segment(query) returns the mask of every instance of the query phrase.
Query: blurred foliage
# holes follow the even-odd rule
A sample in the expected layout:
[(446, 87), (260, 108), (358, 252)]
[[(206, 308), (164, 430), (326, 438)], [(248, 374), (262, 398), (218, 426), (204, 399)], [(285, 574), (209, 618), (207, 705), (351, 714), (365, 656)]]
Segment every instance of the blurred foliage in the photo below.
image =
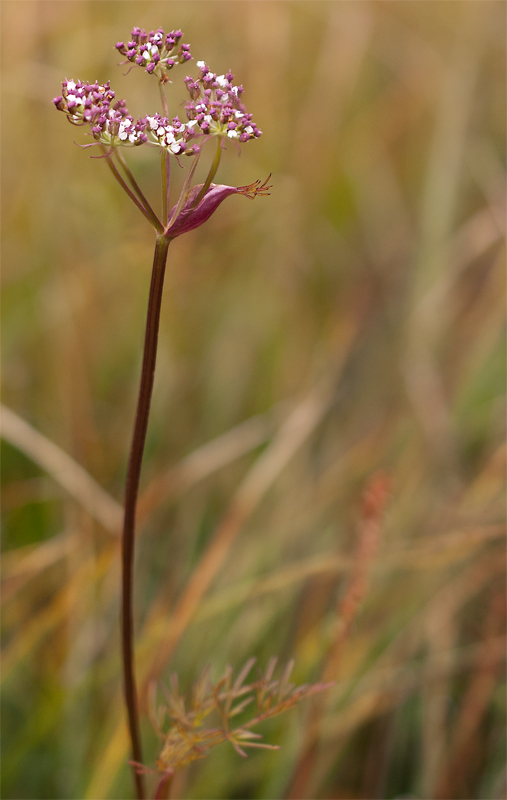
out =
[[(86, 141), (50, 104), (64, 78), (109, 80), (135, 116), (158, 110), (157, 86), (143, 71), (118, 67), (114, 44), (135, 26), (182, 28), (195, 56), (220, 73), (231, 67), (263, 137), (224, 157), (218, 180), (238, 187), (273, 173), (270, 199), (228, 198), (207, 225), (170, 245), (154, 399), (143, 476), (143, 507), (137, 566), (138, 662), (142, 685), (176, 670), (184, 693), (209, 662), (213, 678), (255, 656), (263, 669), (273, 655), (296, 661), (295, 682), (319, 681), (336, 647), (341, 611), (358, 562), (358, 510), (364, 487), (379, 468), (391, 476), (392, 492), (377, 554), (365, 574), (360, 606), (341, 645), (332, 688), (318, 714), (311, 701), (259, 727), (266, 743), (283, 746), (279, 752), (256, 751), (245, 760), (225, 745), (179, 774), (171, 789), (174, 798), (396, 798), (502, 798), (505, 792), (505, 730), (504, 397), (505, 4), (498, 2), (274, 2), (201, 2), (4, 0), (1, 5), (3, 44), (3, 402), (82, 466), (109, 493), (112, 512), (121, 497), (136, 396), (153, 239), (147, 223), (114, 183), (103, 163), (73, 144)], [(132, 792), (120, 681), (118, 536), (97, 521), (101, 512), (77, 501), (28, 453), (6, 442), (2, 451), (4, 546), (2, 797), (11, 798), (127, 798)], [(138, 148), (129, 162), (154, 203), (159, 191), (158, 159), (152, 149)], [(143, 732), (148, 765), (157, 758), (156, 737), (145, 717)], [(185, 95), (180, 71), (168, 93), (176, 114)], [(313, 718), (319, 721), (315, 758), (304, 761)], [(209, 559), (219, 550), (223, 558), (214, 569)]]

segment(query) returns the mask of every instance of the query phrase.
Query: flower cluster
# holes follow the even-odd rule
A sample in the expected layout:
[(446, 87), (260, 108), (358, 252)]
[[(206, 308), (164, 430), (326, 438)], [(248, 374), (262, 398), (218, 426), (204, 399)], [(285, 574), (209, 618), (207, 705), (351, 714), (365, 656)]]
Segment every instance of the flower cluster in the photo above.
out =
[(188, 119), (196, 125), (196, 132), (208, 135), (218, 135), (242, 142), (259, 137), (262, 133), (252, 119), (252, 115), (248, 113), (240, 100), (244, 87), (233, 85), (234, 76), (230, 71), (224, 75), (217, 75), (209, 70), (205, 62), (201, 61), (196, 63), (200, 70), (200, 75), (195, 81), (189, 76), (184, 80), (192, 100), (185, 106)]
[(174, 117), (171, 122), (157, 113), (152, 116), (145, 116), (146, 129), (150, 136), (149, 142), (158, 145), (175, 155), (195, 155), (200, 152), (200, 148), (197, 144), (189, 145), (189, 140), (195, 136), (194, 126), (195, 122), (182, 123), (178, 116)]
[(145, 132), (146, 120), (142, 117), (135, 123), (127, 108), (124, 100), (119, 100), (112, 105), (115, 95), (108, 82), (103, 85), (96, 83), (91, 84), (81, 81), (65, 80), (62, 84), (62, 95), (54, 98), (53, 102), (58, 109), (64, 112), (71, 123), (77, 125), (90, 124), (93, 137), (100, 143), (109, 146), (117, 145), (134, 146), (144, 144), (148, 138)]
[(184, 63), (192, 58), (189, 44), (179, 44), (183, 34), (181, 30), (172, 31), (166, 35), (160, 27), (156, 32), (152, 31), (148, 34), (138, 27), (133, 27), (131, 39), (126, 45), (122, 42), (116, 43), (116, 49), (132, 63), (145, 68), (146, 72), (157, 75), (160, 81), (164, 83), (169, 81), (169, 71), (178, 63)]

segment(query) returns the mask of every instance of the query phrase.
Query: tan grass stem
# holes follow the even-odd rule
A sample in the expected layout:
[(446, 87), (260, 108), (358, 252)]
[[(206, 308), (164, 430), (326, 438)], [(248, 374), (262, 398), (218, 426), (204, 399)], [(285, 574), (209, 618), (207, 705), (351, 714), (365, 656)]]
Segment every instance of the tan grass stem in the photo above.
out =
[[(349, 636), (352, 624), (368, 589), (368, 574), (376, 555), (383, 522), (385, 509), (390, 492), (390, 484), (386, 475), (375, 475), (364, 492), (356, 552), (347, 589), (337, 608), (336, 634), (326, 658), (322, 672), (322, 680), (326, 682), (337, 678), (344, 649)], [(299, 760), (290, 783), (288, 799), (306, 797), (318, 752), (321, 725), (325, 709), (321, 698), (315, 698), (310, 711), (305, 740)]]
[(123, 512), (122, 506), (104, 490), (72, 457), (5, 405), (0, 405), (1, 437), (21, 451), (45, 471), (101, 525), (111, 532), (119, 533)]

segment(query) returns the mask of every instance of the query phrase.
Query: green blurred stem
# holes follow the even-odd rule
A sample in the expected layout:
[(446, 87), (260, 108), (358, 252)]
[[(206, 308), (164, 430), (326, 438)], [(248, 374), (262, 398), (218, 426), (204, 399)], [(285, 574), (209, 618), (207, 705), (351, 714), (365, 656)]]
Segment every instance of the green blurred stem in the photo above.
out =
[(177, 217), (181, 210), (187, 198), (191, 181), (198, 163), (200, 156), (199, 152), (193, 159), (191, 166), (181, 192), (179, 199), (172, 212), (167, 224), (166, 231)]
[(168, 119), (169, 114), (167, 100), (166, 96), (163, 82), (159, 80), (159, 87), (161, 98), (162, 107), (164, 116)]
[(106, 159), (108, 165), (113, 175), (122, 188), (151, 224), (158, 230), (158, 227), (154, 223), (147, 210), (144, 206), (138, 199), (128, 186), (123, 179), (109, 156)]
[(153, 210), (151, 206), (134, 177), (124, 157), (118, 148), (116, 148), (115, 152), (119, 161), (133, 188), (135, 193), (142, 204), (151, 223), (159, 234), (163, 233), (164, 228)]
[(214, 160), (211, 167), (210, 171), (193, 205), (197, 206), (208, 190), (215, 175), (218, 169), (220, 163), (222, 151), (221, 144), (221, 140), (222, 139), (218, 138), (217, 143), (217, 148)]
[[(170, 238), (163, 236), (157, 236), (149, 297), (140, 387), (126, 482), (125, 499), (125, 511), (122, 542), (122, 648), (125, 700), (127, 709), (133, 761), (142, 764), (142, 751), (139, 724), (138, 702), (135, 676), (134, 653), (133, 598), (133, 576), (136, 508), (143, 454), (146, 436), (155, 370), (159, 324), (164, 277)], [(137, 773), (134, 766), (133, 771), (137, 800), (145, 800), (143, 776)]]
[(168, 222), (169, 196), (170, 188), (170, 154), (166, 151), (162, 150), (161, 155), (162, 185), (162, 222), (165, 228)]
[[(170, 154), (166, 151), (162, 150), (161, 158), (162, 160), (162, 204), (163, 208), (162, 215), (162, 220), (164, 227), (167, 226), (168, 220), (169, 199), (170, 181)], [(159, 88), (163, 113), (167, 119), (169, 115), (168, 105), (163, 82), (159, 79)]]

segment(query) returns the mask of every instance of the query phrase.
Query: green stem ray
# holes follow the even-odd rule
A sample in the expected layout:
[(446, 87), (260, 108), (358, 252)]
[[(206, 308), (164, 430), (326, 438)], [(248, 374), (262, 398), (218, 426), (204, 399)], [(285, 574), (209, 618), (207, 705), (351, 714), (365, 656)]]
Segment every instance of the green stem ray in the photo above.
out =
[(125, 159), (117, 147), (115, 152), (119, 161), (127, 176), (136, 194), (146, 211), (151, 223), (159, 234), (163, 233), (164, 228), (153, 210), (151, 206), (134, 177)]
[(197, 206), (208, 190), (217, 171), (220, 163), (222, 151), (221, 143), (221, 139), (218, 137), (217, 143), (217, 147), (214, 159), (210, 170), (203, 186), (200, 191), (194, 203), (194, 206)]
[(107, 156), (106, 159), (108, 165), (113, 175), (119, 184), (132, 201), (143, 214), (150, 224), (158, 230), (157, 226), (155, 226), (153, 220), (144, 206), (130, 189), (123, 179), (109, 156)]

